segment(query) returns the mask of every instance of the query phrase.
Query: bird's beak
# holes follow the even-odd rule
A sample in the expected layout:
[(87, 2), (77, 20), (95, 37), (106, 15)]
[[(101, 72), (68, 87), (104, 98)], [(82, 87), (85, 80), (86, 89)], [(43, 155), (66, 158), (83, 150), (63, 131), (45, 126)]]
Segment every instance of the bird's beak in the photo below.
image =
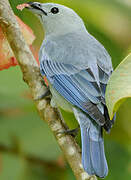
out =
[(37, 2), (29, 2), (27, 3), (29, 6), (25, 8), (27, 8), (33, 12), (40, 15), (40, 14), (44, 13), (43, 14), (47, 16), (47, 14), (43, 9), (41, 3)]

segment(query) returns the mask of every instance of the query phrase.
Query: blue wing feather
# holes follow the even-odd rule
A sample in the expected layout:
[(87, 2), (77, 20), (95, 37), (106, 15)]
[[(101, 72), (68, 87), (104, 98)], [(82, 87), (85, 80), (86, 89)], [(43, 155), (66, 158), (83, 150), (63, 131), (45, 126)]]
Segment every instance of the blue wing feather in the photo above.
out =
[(88, 114), (98, 123), (102, 125), (105, 121), (103, 115), (96, 105), (101, 103), (101, 91), (95, 79), (93, 81), (93, 74), (88, 70), (80, 70), (72, 65), (61, 63), (46, 60), (40, 63), (40, 65), (41, 73), (46, 75), (46, 76), (54, 88), (69, 102), (75, 106), (78, 107), (82, 110)]

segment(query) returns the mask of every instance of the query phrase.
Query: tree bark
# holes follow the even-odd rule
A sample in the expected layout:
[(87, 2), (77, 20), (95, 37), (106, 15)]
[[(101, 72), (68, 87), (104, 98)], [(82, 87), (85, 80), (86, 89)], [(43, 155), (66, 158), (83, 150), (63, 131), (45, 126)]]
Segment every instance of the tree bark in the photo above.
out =
[(3, 30), (3, 31), (6, 35), (9, 43), (13, 51), (23, 73), (23, 77), (24, 81), (28, 84), (29, 87), (37, 109), (41, 118), (47, 122), (50, 128), (54, 134), (60, 147), (62, 150), (66, 158), (72, 169), (77, 180), (96, 180), (96, 176), (89, 176), (84, 170), (82, 166), (80, 149), (73, 138), (69, 135), (60, 134), (59, 132), (65, 131), (65, 126), (63, 121), (61, 120), (60, 115), (58, 110), (51, 107), (48, 100), (45, 99), (41, 100), (35, 101), (38, 97), (46, 91), (46, 87), (43, 86), (43, 79), (40, 74), (39, 68), (29, 48), (25, 42), (20, 30), (20, 29), (13, 12), (8, 1), (9, 0), (0, 0), (0, 24)]

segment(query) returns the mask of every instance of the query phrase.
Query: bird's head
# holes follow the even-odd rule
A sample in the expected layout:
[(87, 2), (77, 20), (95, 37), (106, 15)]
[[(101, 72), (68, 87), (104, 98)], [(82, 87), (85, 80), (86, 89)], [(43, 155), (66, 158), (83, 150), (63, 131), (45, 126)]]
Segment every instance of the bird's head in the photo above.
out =
[(29, 2), (29, 7), (26, 7), (30, 10), (35, 14), (38, 15), (44, 27), (45, 33), (47, 35), (56, 35), (65, 34), (71, 32), (73, 32), (79, 30), (84, 30), (85, 28), (84, 24), (81, 18), (71, 9), (65, 6), (59, 4), (51, 3), (45, 3), (33, 2)]

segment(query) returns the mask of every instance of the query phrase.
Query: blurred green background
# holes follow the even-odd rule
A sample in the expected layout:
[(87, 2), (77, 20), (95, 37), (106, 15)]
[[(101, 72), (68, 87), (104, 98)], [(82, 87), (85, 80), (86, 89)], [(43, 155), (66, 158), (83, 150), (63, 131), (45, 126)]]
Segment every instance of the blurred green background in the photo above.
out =
[[(18, 66), (17, 67), (13, 67), (7, 70), (0, 71), (0, 180), (76, 180), (70, 168), (67, 164), (51, 132), (46, 123), (41, 120), (38, 115), (35, 108), (29, 91), (27, 86), (23, 81), (21, 72)], [(42, 0), (38, 2), (54, 2), (66, 5), (72, 8), (82, 17), (89, 32), (93, 35), (105, 46), (112, 58), (114, 68), (118, 65), (123, 58), (128, 54), (131, 48), (131, 0), (58, 0), (50, 1)], [(131, 100), (128, 100), (122, 105), (117, 113), (117, 117), (115, 125), (109, 135), (105, 134), (105, 148), (109, 169), (109, 175), (104, 179), (109, 180), (117, 180), (115, 179), (124, 180), (131, 180)], [(44, 35), (39, 19), (26, 9), (21, 12), (16, 9), (16, 6), (27, 1), (21, 0), (10, 0), (11, 5), (16, 15), (17, 15), (27, 24), (32, 28), (35, 34), (36, 38), (33, 45), (35, 48), (39, 49)], [(65, 119), (68, 120), (68, 125), (72, 128), (78, 126), (72, 115), (63, 112)], [(78, 142), (79, 138), (77, 138)]]

